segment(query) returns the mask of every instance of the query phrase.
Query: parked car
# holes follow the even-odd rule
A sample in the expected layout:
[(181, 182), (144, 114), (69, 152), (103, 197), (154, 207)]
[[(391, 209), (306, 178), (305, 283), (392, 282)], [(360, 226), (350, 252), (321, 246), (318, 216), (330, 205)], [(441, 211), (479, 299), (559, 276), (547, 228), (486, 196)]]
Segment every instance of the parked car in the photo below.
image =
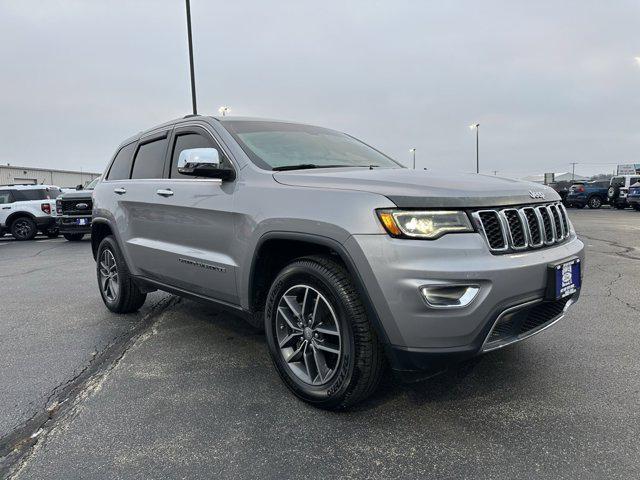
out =
[(9, 232), (17, 240), (32, 240), (39, 231), (51, 238), (55, 238), (58, 234), (55, 219), (55, 199), (60, 193), (59, 187), (48, 185), (26, 185), (13, 184), (9, 185), (0, 185), (0, 237)]
[(629, 191), (627, 196), (627, 200), (628, 204), (636, 210), (640, 212), (640, 181), (630, 186)]
[(552, 188), (557, 192), (560, 197), (562, 202), (566, 205), (565, 200), (569, 192), (570, 187), (573, 183), (566, 181), (559, 181), (557, 182), (551, 182), (548, 186)]
[(95, 179), (84, 188), (79, 185), (74, 191), (60, 195), (56, 201), (57, 221), (58, 228), (61, 234), (69, 241), (79, 241), (83, 239), (84, 235), (91, 233), (91, 226), (92, 210), (93, 206), (92, 197), (93, 190), (99, 179), (99, 177)]
[(550, 188), (532, 183), (479, 175), (447, 175), (406, 169), (384, 154), (346, 134), (319, 127), (284, 122), (226, 117), (191, 116), (155, 127), (123, 142), (94, 191), (92, 246), (99, 290), (106, 307), (117, 314), (139, 310), (149, 292), (158, 289), (220, 305), (244, 316), (251, 323), (265, 328), (268, 351), (283, 382), (302, 400), (327, 409), (347, 408), (371, 394), (379, 383), (386, 361), (402, 376), (438, 372), (463, 359), (500, 348), (536, 334), (559, 320), (579, 296), (584, 245), (577, 237), (558, 195)]
[(587, 206), (592, 209), (598, 209), (604, 204), (608, 203), (608, 195), (609, 181), (592, 181), (590, 182), (575, 182), (569, 189), (569, 191), (565, 199), (565, 205), (570, 207), (583, 208)]
[(623, 209), (629, 206), (627, 200), (627, 196), (630, 186), (640, 181), (640, 175), (619, 175), (611, 178), (608, 194), (609, 203), (617, 209)]

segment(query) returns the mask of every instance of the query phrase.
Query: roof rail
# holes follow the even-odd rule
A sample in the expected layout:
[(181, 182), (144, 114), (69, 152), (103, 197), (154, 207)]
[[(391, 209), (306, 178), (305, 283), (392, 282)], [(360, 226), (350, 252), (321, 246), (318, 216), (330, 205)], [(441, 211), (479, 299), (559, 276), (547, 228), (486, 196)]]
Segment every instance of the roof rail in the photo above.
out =
[(4, 187), (23, 186), (44, 187), (49, 187), (49, 185), (42, 184), (24, 183), (16, 183), (12, 184), (0, 184), (0, 187)]

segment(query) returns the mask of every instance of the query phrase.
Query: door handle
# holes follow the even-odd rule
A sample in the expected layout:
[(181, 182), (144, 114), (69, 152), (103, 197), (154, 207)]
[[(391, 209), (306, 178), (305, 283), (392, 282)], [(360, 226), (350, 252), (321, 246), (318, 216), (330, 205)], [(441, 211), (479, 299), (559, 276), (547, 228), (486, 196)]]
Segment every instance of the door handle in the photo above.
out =
[(126, 189), (119, 187), (114, 189), (114, 193), (121, 195), (125, 194), (126, 193)]
[(2, 207), (2, 210), (9, 210), (12, 208), (10, 207)]
[(170, 189), (159, 189), (155, 192), (159, 195), (165, 197), (169, 197), (174, 195), (174, 192)]

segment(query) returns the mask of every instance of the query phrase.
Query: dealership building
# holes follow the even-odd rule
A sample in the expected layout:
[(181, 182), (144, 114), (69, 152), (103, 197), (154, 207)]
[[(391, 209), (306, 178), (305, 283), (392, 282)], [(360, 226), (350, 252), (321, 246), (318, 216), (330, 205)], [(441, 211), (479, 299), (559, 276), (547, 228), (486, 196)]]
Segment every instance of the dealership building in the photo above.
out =
[(80, 171), (50, 169), (10, 165), (0, 165), (0, 185), (13, 184), (41, 184), (54, 185), (63, 188), (72, 188), (78, 185), (85, 185), (97, 177), (101, 175), (100, 173)]

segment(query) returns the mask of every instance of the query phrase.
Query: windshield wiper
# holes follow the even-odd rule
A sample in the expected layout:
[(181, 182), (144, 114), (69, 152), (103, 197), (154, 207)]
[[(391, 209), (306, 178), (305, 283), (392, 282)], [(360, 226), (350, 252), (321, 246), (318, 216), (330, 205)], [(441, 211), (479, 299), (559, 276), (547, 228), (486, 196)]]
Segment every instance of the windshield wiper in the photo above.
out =
[(279, 171), (294, 170), (303, 169), (324, 168), (332, 168), (347, 167), (351, 167), (348, 165), (336, 165), (338, 164), (330, 165), (306, 164), (299, 164), (297, 165), (289, 165), (273, 167), (272, 170), (275, 171)]

